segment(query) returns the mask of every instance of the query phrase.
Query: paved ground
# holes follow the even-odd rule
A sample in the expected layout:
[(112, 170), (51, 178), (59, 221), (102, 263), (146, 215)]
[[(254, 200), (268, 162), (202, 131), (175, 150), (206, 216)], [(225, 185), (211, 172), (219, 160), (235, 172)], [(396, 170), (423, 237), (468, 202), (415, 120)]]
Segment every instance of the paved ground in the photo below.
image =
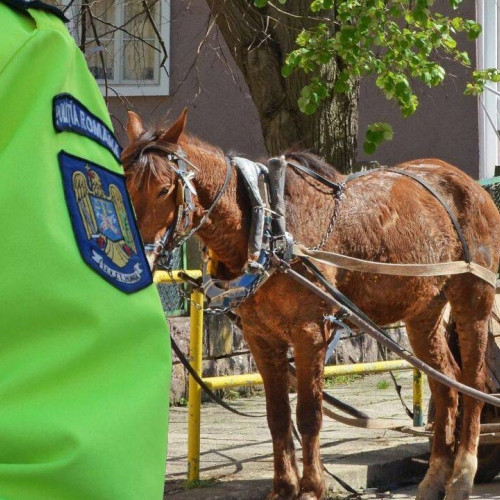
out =
[[(498, 476), (494, 482), (487, 484), (478, 485), (476, 486), (472, 496), (471, 495), (470, 500), (483, 499), (500, 499), (500, 476)], [(409, 488), (397, 491), (389, 498), (400, 499), (414, 499), (416, 494), (416, 486)]]
[[(253, 419), (236, 416), (212, 404), (204, 404), (202, 411), (201, 454), (201, 488), (186, 489), (187, 409), (180, 407), (171, 408), (165, 500), (264, 500), (270, 487), (273, 469), (271, 440), (265, 417), (265, 399), (261, 394), (250, 398), (240, 398), (232, 401), (233, 406), (241, 410), (263, 416)], [(321, 436), (323, 461), (330, 470), (357, 489), (380, 487), (392, 493), (392, 498), (414, 498), (415, 489), (401, 490), (404, 486), (416, 483), (422, 477), (427, 465), (428, 444), (426, 439), (410, 437), (391, 431), (358, 429), (340, 424), (325, 417)], [(370, 376), (328, 389), (334, 395), (365, 411), (374, 417), (396, 420), (411, 425), (411, 421), (406, 417), (388, 375)], [(403, 397), (411, 406), (412, 395), (411, 372), (399, 372), (398, 377), (403, 389)], [(481, 491), (480, 495), (472, 498), (500, 498), (500, 483), (498, 482)], [(332, 480), (327, 479), (332, 500), (345, 498), (345, 492)], [(295, 396), (291, 395), (292, 404), (295, 408)], [(368, 494), (365, 498), (382, 498)]]

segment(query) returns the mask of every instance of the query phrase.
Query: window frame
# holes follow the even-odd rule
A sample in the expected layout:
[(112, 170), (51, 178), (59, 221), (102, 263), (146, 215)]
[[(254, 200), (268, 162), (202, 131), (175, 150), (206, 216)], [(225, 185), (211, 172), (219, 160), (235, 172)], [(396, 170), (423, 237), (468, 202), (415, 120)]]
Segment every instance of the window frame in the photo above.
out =
[[(147, 81), (135, 80), (127, 80), (120, 78), (118, 83), (108, 83), (108, 88), (113, 90), (107, 94), (111, 97), (119, 96), (130, 97), (144, 97), (165, 96), (169, 95), (170, 87), (170, 38), (171, 4), (171, 0), (159, 0), (160, 6), (160, 22), (158, 29), (163, 39), (168, 56), (165, 62), (164, 68), (160, 68), (159, 63), (163, 56), (163, 52), (155, 53), (155, 64), (154, 69), (156, 82), (147, 83)], [(124, 63), (124, 32), (117, 30), (114, 41), (115, 47), (113, 61), (114, 69), (115, 73), (121, 76)], [(71, 21), (67, 27), (78, 44), (80, 36), (78, 23), (75, 20), (80, 7), (79, 2), (75, 2), (69, 7)], [(105, 84), (103, 79), (96, 79), (103, 96), (106, 92)], [(119, 26), (123, 23), (124, 9), (124, 4), (122, 3), (119, 13), (119, 21), (117, 25)], [(69, 0), (64, 0), (67, 4)]]
[[(479, 175), (480, 179), (487, 179), (495, 176), (495, 168), (500, 162), (500, 142), (495, 128), (499, 130), (498, 115), (498, 96), (493, 92), (486, 90), (478, 99), (479, 135), (479, 150), (480, 154)], [(500, 26), (500, 11), (496, 2), (489, 0), (477, 0), (477, 20), (484, 28), (477, 44), (477, 69), (484, 69), (494, 67), (499, 67), (500, 55), (500, 37), (498, 33)], [(496, 91), (500, 90), (498, 84), (490, 82), (488, 86)], [(490, 118), (494, 121), (495, 127), (493, 127)]]

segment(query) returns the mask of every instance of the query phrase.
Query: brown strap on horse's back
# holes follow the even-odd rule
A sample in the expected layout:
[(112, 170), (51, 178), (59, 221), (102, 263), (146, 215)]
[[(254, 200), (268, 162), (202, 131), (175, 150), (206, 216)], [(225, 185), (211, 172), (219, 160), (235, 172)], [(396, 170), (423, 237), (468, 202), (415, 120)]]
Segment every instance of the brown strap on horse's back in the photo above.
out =
[(388, 171), (409, 177), (417, 182), (432, 194), (441, 204), (448, 214), (453, 224), (459, 238), (461, 242), (464, 254), (464, 258), (467, 263), (471, 263), (471, 258), (469, 248), (461, 227), (455, 215), (442, 196), (430, 185), (417, 175), (411, 172), (401, 170), (394, 168), (387, 168)]
[(429, 184), (423, 179), (415, 173), (391, 167), (381, 167), (379, 168), (356, 172), (348, 176), (344, 181), (345, 184), (353, 180), (371, 173), (378, 170), (388, 171), (400, 175), (406, 176), (412, 179), (418, 183), (433, 195), (440, 203), (447, 212), (453, 224), (462, 246), (464, 254), (464, 259), (467, 263), (471, 263), (471, 258), (469, 248), (461, 227), (457, 218), (442, 196)]

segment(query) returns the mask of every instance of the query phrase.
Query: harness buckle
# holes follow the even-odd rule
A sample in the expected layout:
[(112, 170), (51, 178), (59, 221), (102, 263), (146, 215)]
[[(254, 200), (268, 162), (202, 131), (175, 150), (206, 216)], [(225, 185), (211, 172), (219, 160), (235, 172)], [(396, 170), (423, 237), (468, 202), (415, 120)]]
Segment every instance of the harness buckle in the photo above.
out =
[(336, 321), (341, 322), (342, 322), (347, 319), (351, 316), (351, 312), (345, 309), (342, 309), (337, 312), (337, 313), (333, 315), (333, 319), (334, 317)]
[(277, 254), (281, 258), (279, 259), (287, 263), (289, 263), (293, 256), (293, 238), (291, 234), (287, 232), (273, 239), (273, 253)]
[(263, 265), (256, 261), (248, 260), (244, 266), (243, 269), (244, 272), (249, 274), (256, 275), (261, 275), (265, 273), (267, 269)]

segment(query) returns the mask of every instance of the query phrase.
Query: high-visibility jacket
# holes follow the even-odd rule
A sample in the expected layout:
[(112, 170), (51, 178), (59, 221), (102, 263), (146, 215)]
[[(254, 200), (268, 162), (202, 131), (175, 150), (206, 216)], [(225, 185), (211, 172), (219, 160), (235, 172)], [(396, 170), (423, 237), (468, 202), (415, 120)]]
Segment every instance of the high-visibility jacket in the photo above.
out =
[(120, 151), (100, 90), (87, 68), (85, 59), (59, 17), (42, 8), (16, 9), (0, 0), (0, 500), (153, 500), (162, 498), (166, 453), (169, 384), (171, 368), (169, 337), (161, 306), (146, 263), (119, 162)]

